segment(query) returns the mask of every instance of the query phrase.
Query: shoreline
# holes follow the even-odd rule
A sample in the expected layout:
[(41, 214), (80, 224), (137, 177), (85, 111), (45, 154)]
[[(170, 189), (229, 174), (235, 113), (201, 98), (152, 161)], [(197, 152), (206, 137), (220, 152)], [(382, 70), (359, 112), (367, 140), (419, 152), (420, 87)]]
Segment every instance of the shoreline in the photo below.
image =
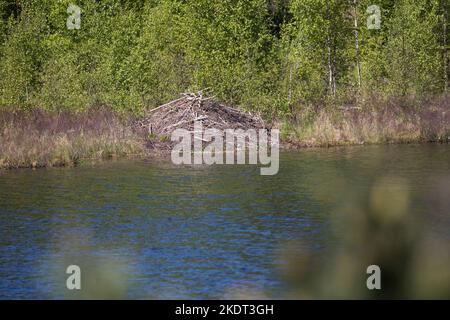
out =
[[(43, 165), (30, 163), (22, 165), (6, 166), (0, 160), (0, 171), (30, 170), (56, 168), (68, 168), (82, 166), (88, 164), (98, 164), (104, 162), (114, 161), (145, 160), (170, 161), (170, 150), (162, 150), (146, 149), (144, 152), (136, 154), (118, 155), (114, 154), (103, 157), (80, 158), (75, 161), (71, 161), (46, 164)], [(299, 152), (302, 150), (327, 149), (340, 148), (347, 148), (380, 146), (384, 146), (388, 145), (392, 146), (399, 145), (450, 145), (450, 142), (432, 141), (394, 141), (382, 143), (339, 143), (323, 145), (311, 145), (296, 141), (280, 141), (280, 152)]]
[[(125, 116), (116, 114), (108, 107), (103, 106), (80, 113), (74, 113), (63, 111), (58, 113), (35, 109), (28, 111), (12, 111), (0, 110), (0, 169), (38, 168), (53, 167), (69, 167), (79, 165), (86, 161), (98, 161), (127, 158), (163, 158), (170, 154), (171, 148), (169, 135), (156, 135), (145, 130), (137, 129), (135, 125), (141, 118), (130, 115)], [(336, 107), (304, 108), (291, 119), (272, 121), (272, 128), (280, 129), (280, 151), (291, 151), (309, 148), (325, 148), (347, 146), (365, 146), (365, 145), (450, 143), (450, 96), (443, 96), (417, 107), (417, 102), (408, 106), (387, 102), (383, 103), (374, 101), (363, 108), (354, 108), (342, 110)], [(377, 105), (384, 107), (373, 107)]]

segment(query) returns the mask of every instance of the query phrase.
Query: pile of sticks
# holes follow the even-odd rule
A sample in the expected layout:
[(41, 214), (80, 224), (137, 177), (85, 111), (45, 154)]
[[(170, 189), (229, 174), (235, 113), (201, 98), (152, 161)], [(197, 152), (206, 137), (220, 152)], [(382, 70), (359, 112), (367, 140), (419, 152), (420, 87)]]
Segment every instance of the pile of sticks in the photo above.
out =
[(146, 112), (145, 116), (136, 123), (136, 128), (150, 135), (161, 136), (169, 136), (175, 129), (186, 129), (193, 132), (195, 122), (201, 121), (204, 129), (211, 128), (222, 130), (231, 129), (261, 129), (266, 128), (265, 124), (260, 116), (249, 113), (227, 106), (216, 101), (214, 97), (205, 97), (202, 90), (197, 93), (183, 93), (180, 98), (150, 110)]

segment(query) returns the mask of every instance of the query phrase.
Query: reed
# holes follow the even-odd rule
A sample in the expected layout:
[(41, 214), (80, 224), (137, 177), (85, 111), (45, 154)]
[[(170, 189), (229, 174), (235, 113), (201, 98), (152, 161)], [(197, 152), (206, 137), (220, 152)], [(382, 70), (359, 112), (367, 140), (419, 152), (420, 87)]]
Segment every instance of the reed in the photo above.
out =
[(421, 101), (419, 106), (417, 101), (404, 98), (389, 99), (371, 98), (359, 104), (340, 106), (315, 107), (311, 106), (303, 108), (297, 115), (296, 121), (287, 121), (283, 123), (283, 137), (286, 144), (292, 147), (368, 144), (399, 143), (428, 142), (437, 142), (448, 143), (450, 139), (450, 95)]
[(143, 154), (145, 150), (141, 137), (132, 131), (124, 119), (105, 108), (101, 108), (83, 113), (73, 113), (67, 112), (51, 113), (40, 110), (13, 112), (4, 111), (0, 112), (0, 168), (24, 168), (62, 166), (73, 166), (86, 159), (104, 159)]

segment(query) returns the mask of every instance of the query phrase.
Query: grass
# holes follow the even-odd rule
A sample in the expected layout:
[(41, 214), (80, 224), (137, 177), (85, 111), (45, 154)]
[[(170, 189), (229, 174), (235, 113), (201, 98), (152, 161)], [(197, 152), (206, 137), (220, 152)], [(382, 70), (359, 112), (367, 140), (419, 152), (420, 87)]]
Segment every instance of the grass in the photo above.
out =
[(0, 112), (0, 168), (28, 168), (62, 166), (73, 166), (86, 159), (106, 159), (143, 154), (145, 148), (141, 138), (131, 130), (121, 118), (105, 108), (80, 114), (64, 112), (60, 113), (50, 113), (39, 110), (28, 112), (10, 112), (4, 111)]
[[(74, 166), (87, 159), (94, 159), (98, 160), (149, 154), (147, 146), (149, 141), (165, 142), (169, 137), (154, 137), (130, 128), (130, 121), (114, 113), (106, 106), (81, 113), (62, 112), (54, 113), (43, 111), (38, 109), (30, 111), (0, 111), (0, 169), (49, 167), (58, 166)], [(326, 104), (304, 107), (295, 115), (295, 120), (285, 121), (282, 125), (282, 144), (287, 148), (332, 146), (341, 145), (397, 143), (428, 142), (450, 142), (450, 95), (426, 100), (400, 98), (396, 99), (366, 98), (363, 102), (343, 105)], [(158, 153), (158, 145), (153, 152)]]
[(450, 142), (450, 96), (443, 96), (435, 99), (424, 100), (419, 103), (413, 99), (386, 99), (372, 98), (360, 103), (345, 106), (305, 107), (296, 115), (296, 121), (285, 121), (282, 126), (283, 139), (289, 147), (333, 146), (338, 145), (372, 144), (395, 143), (430, 142)]

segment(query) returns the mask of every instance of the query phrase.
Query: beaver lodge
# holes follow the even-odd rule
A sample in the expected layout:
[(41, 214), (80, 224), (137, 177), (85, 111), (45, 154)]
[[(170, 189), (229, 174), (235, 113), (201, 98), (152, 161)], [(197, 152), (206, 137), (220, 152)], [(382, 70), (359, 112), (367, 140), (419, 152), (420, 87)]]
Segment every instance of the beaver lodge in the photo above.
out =
[(183, 93), (180, 98), (153, 109), (147, 111), (143, 118), (136, 122), (135, 127), (137, 130), (149, 137), (147, 146), (151, 149), (168, 150), (171, 146), (170, 135), (177, 129), (185, 129), (193, 132), (195, 122), (201, 122), (204, 130), (209, 129), (216, 129), (224, 131), (227, 129), (240, 129), (244, 130), (253, 129), (268, 129), (260, 115), (254, 114), (233, 108), (219, 102), (213, 97), (204, 97), (202, 90), (197, 93)]

